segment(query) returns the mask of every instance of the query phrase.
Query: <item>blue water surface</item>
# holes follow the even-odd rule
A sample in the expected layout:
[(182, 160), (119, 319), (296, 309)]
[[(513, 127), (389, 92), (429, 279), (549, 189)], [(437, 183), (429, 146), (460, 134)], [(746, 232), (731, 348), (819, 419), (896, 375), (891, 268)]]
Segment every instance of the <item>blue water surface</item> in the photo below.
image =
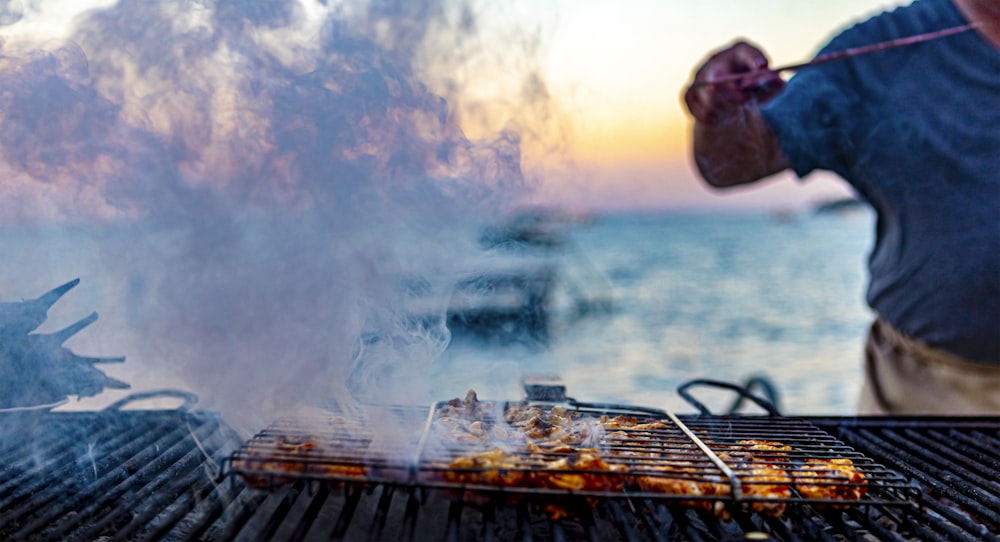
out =
[[(558, 255), (564, 284), (575, 284), (586, 295), (607, 295), (612, 301), (612, 311), (575, 318), (557, 313), (549, 342), (534, 348), (454, 346), (438, 369), (441, 387), (456, 396), (467, 387), (475, 387), (482, 397), (507, 398), (520, 394), (519, 375), (532, 372), (560, 373), (571, 395), (579, 400), (629, 403), (687, 412), (692, 408), (676, 394), (677, 385), (697, 377), (739, 382), (756, 375), (766, 376), (780, 390), (779, 405), (784, 413), (847, 415), (855, 410), (860, 385), (862, 345), (872, 314), (864, 302), (866, 279), (865, 261), (871, 244), (872, 216), (863, 210), (825, 214), (776, 215), (763, 212), (739, 214), (679, 213), (604, 216), (571, 228), (569, 248)], [(726, 410), (732, 400), (731, 394), (704, 390), (695, 392), (712, 410)], [(574, 294), (563, 292), (563, 301), (569, 304)]]

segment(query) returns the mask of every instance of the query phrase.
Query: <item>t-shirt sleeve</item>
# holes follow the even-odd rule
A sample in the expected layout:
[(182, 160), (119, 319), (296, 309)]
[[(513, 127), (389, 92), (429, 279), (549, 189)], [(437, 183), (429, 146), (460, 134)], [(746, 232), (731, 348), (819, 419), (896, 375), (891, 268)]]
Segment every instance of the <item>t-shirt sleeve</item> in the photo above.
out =
[(789, 82), (784, 92), (761, 108), (764, 118), (776, 136), (780, 146), (796, 174), (801, 178), (818, 169), (833, 171), (843, 175), (849, 169), (852, 145), (850, 135), (851, 131), (852, 111), (857, 112), (856, 99), (851, 93), (844, 91), (826, 71), (816, 70), (795, 75)]
[[(761, 108), (763, 116), (777, 137), (781, 148), (800, 179), (816, 169), (832, 171), (846, 178), (858, 154), (856, 148), (871, 120), (868, 115), (884, 97), (894, 64), (900, 61), (900, 54), (877, 53), (803, 68), (790, 79), (784, 91)], [(817, 55), (845, 50), (897, 37), (902, 30), (892, 15), (884, 14), (847, 28), (827, 44)]]

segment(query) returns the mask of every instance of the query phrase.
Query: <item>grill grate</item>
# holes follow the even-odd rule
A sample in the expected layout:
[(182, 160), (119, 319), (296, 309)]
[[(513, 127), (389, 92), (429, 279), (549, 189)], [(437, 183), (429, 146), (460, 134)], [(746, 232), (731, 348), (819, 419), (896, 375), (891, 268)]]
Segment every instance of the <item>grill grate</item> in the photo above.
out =
[(1000, 470), (1000, 419), (926, 418), (920, 419), (862, 418), (856, 420), (816, 419), (817, 424), (914, 481), (922, 493), (920, 501), (925, 511), (920, 525), (915, 525), (927, 539), (944, 538), (955, 540), (997, 540), (996, 534), (1000, 529), (1000, 481), (996, 478)]
[(81, 413), (7, 414), (3, 416), (4, 429), (0, 436), (0, 453), (3, 483), (0, 487), (0, 540), (91, 540), (103, 537), (120, 540), (141, 537), (145, 531), (173, 530), (199, 501), (225, 498), (225, 494), (217, 492), (209, 471), (223, 459), (225, 450), (233, 449), (235, 438), (215, 417), (205, 414), (194, 415), (175, 411), (110, 411)]
[[(540, 499), (525, 499), (512, 504), (500, 498), (481, 501), (423, 491), (417, 488), (381, 484), (369, 487), (316, 485), (301, 481), (271, 493), (254, 492), (261, 497), (252, 503), (253, 513), (221, 539), (242, 535), (263, 539), (289, 539), (286, 535), (302, 532), (305, 540), (349, 540), (353, 541), (420, 540), (651, 541), (712, 541), (754, 539), (827, 541), (860, 540), (934, 540), (942, 536), (925, 536), (930, 530), (923, 521), (900, 513), (899, 509), (860, 504), (847, 511), (821, 511), (809, 506), (795, 507), (778, 519), (748, 512), (735, 512), (731, 521), (721, 521), (711, 512), (676, 505), (668, 501), (638, 498), (603, 498), (565, 497), (559, 502), (569, 513), (553, 519)], [(961, 540), (983, 539), (966, 534)]]
[[(464, 433), (455, 438), (452, 429), (439, 434), (440, 425), (431, 422), (443, 415), (447, 402), (430, 408), (374, 407), (347, 415), (337, 414), (306, 420), (281, 420), (250, 440), (227, 460), (226, 473), (241, 476), (256, 487), (273, 489), (296, 480), (333, 481), (360, 484), (379, 483), (474, 494), (598, 497), (620, 496), (677, 501), (722, 512), (721, 503), (749, 505), (755, 510), (781, 515), (785, 503), (911, 505), (915, 490), (903, 478), (861, 454), (805, 420), (764, 417), (690, 418), (685, 422), (664, 412), (662, 417), (635, 417), (635, 412), (581, 406), (572, 411), (585, 419), (611, 421), (596, 447), (602, 462), (571, 463), (584, 455), (577, 449), (554, 446), (527, 448), (493, 440), (469, 441)], [(526, 411), (527, 404), (478, 402), (475, 406), (485, 424), (479, 429), (486, 434), (504, 413)], [(864, 474), (862, 480), (838, 478), (835, 462), (847, 460), (848, 471)], [(389, 436), (376, 440), (371, 427), (387, 428)], [(550, 405), (531, 409), (548, 413)], [(486, 458), (481, 461), (463, 461), (456, 458)]]
[[(554, 501), (547, 495), (526, 495), (512, 503), (502, 494), (480, 495), (467, 491), (444, 491), (408, 484), (310, 482), (301, 479), (264, 492), (246, 486), (238, 476), (219, 481), (217, 464), (242, 442), (212, 414), (169, 411), (113, 411), (0, 415), (0, 539), (7, 540), (307, 540), (506, 540), (561, 541), (592, 540), (679, 541), (752, 539), (795, 540), (996, 540), (1000, 527), (997, 512), (1000, 435), (1000, 417), (962, 420), (809, 418), (805, 420), (912, 481), (920, 494), (911, 508), (870, 503), (839, 510), (808, 505), (790, 506), (780, 519), (736, 508), (730, 521), (721, 521), (711, 512), (667, 500), (638, 497), (587, 497), (566, 494), (557, 499), (567, 514), (554, 519), (545, 507)], [(684, 423), (696, 430), (703, 419), (683, 417)], [(795, 423), (797, 419), (780, 418), (773, 423)], [(740, 418), (720, 418), (725, 425)]]
[(228, 473), (243, 475), (252, 485), (271, 488), (298, 479), (390, 483), (404, 481), (409, 467), (409, 458), (418, 445), (420, 436), (419, 430), (427, 417), (426, 409), (406, 407), (381, 407), (373, 406), (345, 415), (340, 413), (322, 414), (280, 419), (259, 433), (226, 460), (225, 469)]

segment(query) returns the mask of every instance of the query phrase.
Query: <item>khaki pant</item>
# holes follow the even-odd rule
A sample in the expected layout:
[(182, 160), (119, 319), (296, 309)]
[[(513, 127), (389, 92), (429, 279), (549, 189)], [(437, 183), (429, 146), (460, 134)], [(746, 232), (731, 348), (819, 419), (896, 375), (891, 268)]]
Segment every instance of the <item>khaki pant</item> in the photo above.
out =
[(905, 336), (881, 320), (877, 320), (871, 325), (865, 350), (865, 377), (858, 414), (867, 415), (1000, 415), (1000, 366), (974, 363)]

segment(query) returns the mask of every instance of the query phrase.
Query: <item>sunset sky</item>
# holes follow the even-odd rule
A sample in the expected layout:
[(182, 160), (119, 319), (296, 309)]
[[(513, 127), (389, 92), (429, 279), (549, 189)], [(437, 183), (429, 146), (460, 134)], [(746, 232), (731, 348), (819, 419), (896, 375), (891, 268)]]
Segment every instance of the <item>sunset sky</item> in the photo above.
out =
[(712, 0), (701, 2), (674, 0), (630, 0), (618, 3), (601, 0), (558, 0), (559, 16), (547, 59), (548, 75), (554, 92), (568, 112), (573, 124), (572, 147), (586, 184), (550, 186), (560, 197), (624, 207), (732, 206), (797, 207), (814, 200), (843, 194), (840, 182), (828, 177), (800, 185), (786, 178), (766, 186), (721, 195), (709, 193), (694, 180), (688, 160), (688, 121), (679, 96), (694, 67), (710, 52), (741, 36), (764, 47), (775, 66), (808, 59), (836, 30), (849, 23), (903, 2), (864, 0), (839, 0), (835, 2), (780, 0)]
[[(764, 186), (723, 194), (711, 194), (693, 177), (688, 157), (688, 120), (678, 98), (693, 69), (707, 53), (741, 36), (762, 45), (776, 65), (805, 60), (840, 27), (902, 2), (867, 0), (839, 0), (833, 3), (796, 0), (706, 0), (700, 3), (680, 0), (552, 0), (545, 2), (521, 0), (490, 8), (489, 20), (499, 14), (538, 32), (541, 39), (537, 62), (565, 126), (558, 143), (566, 151), (557, 165), (539, 169), (527, 163), (528, 172), (537, 183), (533, 201), (585, 208), (636, 208), (739, 207), (798, 208), (815, 201), (848, 194), (839, 182), (820, 175), (820, 180), (799, 185), (785, 177)], [(16, 28), (17, 34), (55, 34), (69, 25), (82, 3), (69, 0), (46, 3), (44, 13), (30, 13)], [(107, 0), (95, 0), (92, 5), (109, 4)]]

